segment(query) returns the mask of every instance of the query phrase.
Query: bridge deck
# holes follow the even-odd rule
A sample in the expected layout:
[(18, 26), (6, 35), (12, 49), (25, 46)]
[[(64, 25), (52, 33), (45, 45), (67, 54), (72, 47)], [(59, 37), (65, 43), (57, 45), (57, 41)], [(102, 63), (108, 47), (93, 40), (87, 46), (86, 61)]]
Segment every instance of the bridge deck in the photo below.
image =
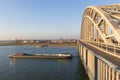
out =
[(104, 58), (115, 65), (119, 67), (120, 67), (120, 58), (114, 56), (109, 54), (109, 52), (104, 51), (96, 47), (91, 45), (91, 44), (81, 41), (80, 40), (80, 44), (81, 44), (94, 52), (95, 54), (100, 56)]

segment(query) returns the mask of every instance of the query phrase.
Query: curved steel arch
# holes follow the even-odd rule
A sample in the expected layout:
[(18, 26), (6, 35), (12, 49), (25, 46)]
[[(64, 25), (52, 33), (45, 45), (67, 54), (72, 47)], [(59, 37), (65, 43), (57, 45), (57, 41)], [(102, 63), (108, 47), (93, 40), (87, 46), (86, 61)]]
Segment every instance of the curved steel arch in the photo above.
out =
[(115, 5), (99, 6), (98, 7), (92, 6), (87, 7), (84, 12), (82, 19), (81, 32), (81, 39), (84, 40), (101, 41), (105, 43), (106, 44), (110, 43), (108, 44), (120, 43), (120, 4), (115, 4)]

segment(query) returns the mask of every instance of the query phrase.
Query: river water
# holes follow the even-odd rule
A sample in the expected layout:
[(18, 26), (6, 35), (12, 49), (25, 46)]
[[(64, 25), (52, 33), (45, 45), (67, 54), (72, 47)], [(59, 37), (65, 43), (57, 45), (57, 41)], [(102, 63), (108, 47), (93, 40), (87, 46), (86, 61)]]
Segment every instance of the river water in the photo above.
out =
[[(78, 53), (76, 49), (75, 48), (65, 47), (44, 47), (40, 48), (29, 46), (0, 46), (0, 80), (88, 80), (87, 75), (85, 73), (84, 69), (78, 56)], [(16, 53), (26, 53), (33, 54), (44, 53), (55, 54), (61, 52), (67, 52), (72, 54), (73, 56), (73, 58), (71, 59), (11, 59), (9, 58), (9, 54)]]

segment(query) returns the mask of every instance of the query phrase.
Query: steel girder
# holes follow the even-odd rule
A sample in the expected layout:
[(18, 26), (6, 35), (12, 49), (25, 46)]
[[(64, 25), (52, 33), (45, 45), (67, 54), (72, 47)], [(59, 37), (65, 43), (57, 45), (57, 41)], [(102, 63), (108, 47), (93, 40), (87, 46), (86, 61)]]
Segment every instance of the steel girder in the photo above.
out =
[(115, 5), (99, 6), (88, 6), (85, 10), (82, 18), (81, 33), (81, 39), (84, 40), (100, 41), (106, 44), (109, 44), (107, 43), (111, 44), (118, 43), (119, 45), (120, 41), (120, 4), (113, 4)]

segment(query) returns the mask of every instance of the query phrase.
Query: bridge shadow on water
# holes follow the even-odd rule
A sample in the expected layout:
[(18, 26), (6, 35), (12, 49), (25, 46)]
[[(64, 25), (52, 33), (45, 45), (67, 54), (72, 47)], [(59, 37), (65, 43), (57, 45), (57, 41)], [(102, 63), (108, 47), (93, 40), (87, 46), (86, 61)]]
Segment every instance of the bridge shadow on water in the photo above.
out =
[(78, 77), (77, 75), (78, 79), (79, 80), (89, 80), (89, 78), (86, 72), (81, 60), (79, 59), (78, 58), (78, 63), (77, 68), (78, 70), (77, 71)]

